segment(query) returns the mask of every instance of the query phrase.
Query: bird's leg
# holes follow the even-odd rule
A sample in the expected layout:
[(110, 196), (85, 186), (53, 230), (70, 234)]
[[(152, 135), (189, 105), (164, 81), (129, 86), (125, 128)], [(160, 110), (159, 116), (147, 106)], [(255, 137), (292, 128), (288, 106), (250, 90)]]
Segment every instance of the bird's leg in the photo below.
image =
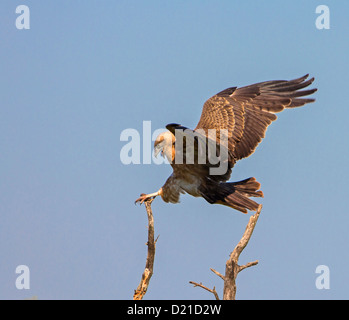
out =
[(152, 200), (157, 196), (161, 195), (162, 193), (162, 188), (160, 188), (157, 192), (149, 194), (141, 194), (139, 198), (137, 200), (136, 198), (135, 204), (139, 202), (141, 204), (146, 201), (152, 198), (153, 198)]

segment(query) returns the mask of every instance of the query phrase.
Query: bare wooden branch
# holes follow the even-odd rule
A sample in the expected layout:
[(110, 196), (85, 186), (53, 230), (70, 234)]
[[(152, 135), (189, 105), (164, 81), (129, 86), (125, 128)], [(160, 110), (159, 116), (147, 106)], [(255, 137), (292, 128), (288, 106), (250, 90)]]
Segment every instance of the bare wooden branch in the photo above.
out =
[(239, 268), (238, 272), (239, 272), (247, 268), (258, 264), (258, 260), (252, 262), (250, 262), (245, 265), (239, 266)]
[(153, 270), (155, 255), (155, 245), (158, 238), (154, 241), (154, 221), (151, 206), (153, 199), (149, 199), (144, 202), (148, 218), (148, 240), (147, 244), (148, 248), (147, 253), (146, 265), (139, 285), (135, 291), (133, 296), (133, 300), (142, 300), (147, 291), (149, 284), (151, 278), (153, 274)]
[(238, 260), (240, 255), (244, 249), (247, 245), (252, 235), (254, 229), (258, 220), (262, 207), (262, 205), (260, 205), (256, 213), (250, 217), (250, 218), (244, 233), (241, 239), (237, 245), (234, 249), (226, 263), (226, 269), (224, 279), (223, 300), (235, 300), (236, 292), (236, 279), (239, 272), (251, 266), (258, 264), (258, 261), (250, 262), (245, 265), (241, 266), (238, 265)]
[[(224, 276), (213, 268), (209, 269), (224, 281), (223, 296), (223, 300), (234, 300), (236, 293), (236, 280), (238, 273), (245, 269), (258, 264), (258, 260), (240, 266), (238, 262), (240, 255), (249, 242), (257, 222), (263, 205), (260, 205), (256, 213), (251, 216), (241, 239), (234, 249), (226, 263), (226, 268)], [(144, 202), (148, 218), (148, 240), (147, 244), (148, 248), (147, 254), (146, 265), (139, 285), (134, 293), (133, 300), (142, 300), (147, 291), (150, 280), (153, 274), (154, 261), (155, 257), (155, 247), (158, 237), (154, 241), (154, 220), (152, 212), (151, 205), (153, 198)], [(213, 294), (218, 301), (219, 297), (214, 286), (212, 290), (200, 283), (190, 281), (189, 283), (194, 285), (194, 287), (200, 287)]]
[(210, 270), (222, 279), (223, 279), (223, 282), (225, 280), (224, 276), (220, 273), (214, 269), (212, 268), (210, 268)]
[[(252, 235), (254, 229), (258, 220), (260, 213), (262, 209), (262, 205), (259, 205), (257, 212), (251, 216), (247, 225), (244, 233), (241, 239), (234, 249), (226, 263), (226, 270), (224, 276), (213, 268), (209, 269), (218, 276), (224, 281), (223, 296), (223, 300), (235, 300), (236, 290), (236, 278), (239, 272), (245, 269), (258, 264), (258, 260), (240, 266), (238, 263), (239, 256), (247, 245)], [(219, 299), (214, 286), (213, 290), (195, 282), (191, 281), (189, 282), (194, 285), (194, 287), (198, 286), (214, 294), (217, 300)]]
[(203, 283), (198, 283), (191, 281), (189, 281), (189, 283), (194, 285), (194, 287), (200, 287), (206, 290), (211, 293), (215, 295), (216, 300), (220, 300), (215, 288), (214, 286), (213, 289), (209, 289), (209, 288), (203, 285), (201, 284)]

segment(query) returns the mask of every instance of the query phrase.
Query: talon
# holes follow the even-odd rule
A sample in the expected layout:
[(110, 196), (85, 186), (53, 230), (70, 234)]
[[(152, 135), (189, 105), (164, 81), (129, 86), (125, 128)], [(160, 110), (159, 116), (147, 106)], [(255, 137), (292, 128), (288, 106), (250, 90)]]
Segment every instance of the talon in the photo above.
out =
[(151, 198), (146, 195), (147, 194), (142, 193), (138, 199), (136, 199), (135, 203), (136, 205), (139, 201), (140, 205), (146, 200), (149, 198)]
[(149, 194), (141, 193), (140, 197), (135, 201), (135, 203), (136, 205), (138, 201), (141, 206), (143, 202), (148, 200), (150, 199), (154, 200), (156, 196), (157, 197), (160, 193), (159, 191), (157, 192), (156, 192)]

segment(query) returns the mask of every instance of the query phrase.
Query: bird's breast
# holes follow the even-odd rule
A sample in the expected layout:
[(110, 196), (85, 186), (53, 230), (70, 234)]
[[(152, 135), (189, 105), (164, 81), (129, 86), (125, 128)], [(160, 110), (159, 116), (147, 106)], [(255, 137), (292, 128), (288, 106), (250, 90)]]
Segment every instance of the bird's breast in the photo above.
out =
[(199, 197), (200, 196), (199, 189), (201, 182), (200, 184), (200, 180), (195, 177), (188, 175), (187, 176), (181, 179), (180, 182), (180, 187), (187, 193), (195, 197)]
[(176, 164), (172, 164), (172, 165), (176, 179), (177, 180), (180, 187), (183, 191), (195, 197), (197, 197), (201, 196), (199, 189), (202, 183), (202, 175), (200, 171), (200, 167), (193, 165), (188, 165), (182, 164), (180, 165)]

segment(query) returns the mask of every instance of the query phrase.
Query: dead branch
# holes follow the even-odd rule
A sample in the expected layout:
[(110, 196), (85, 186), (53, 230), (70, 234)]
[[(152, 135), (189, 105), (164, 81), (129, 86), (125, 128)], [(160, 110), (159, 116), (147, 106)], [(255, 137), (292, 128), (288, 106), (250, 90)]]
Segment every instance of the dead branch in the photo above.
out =
[[(241, 239), (234, 249), (226, 263), (226, 268), (224, 276), (220, 273), (212, 268), (209, 269), (218, 276), (224, 281), (223, 296), (223, 300), (235, 300), (236, 292), (236, 279), (239, 272), (247, 268), (258, 264), (258, 260), (248, 263), (244, 265), (238, 265), (238, 261), (241, 253), (247, 245), (252, 235), (254, 229), (258, 220), (260, 213), (262, 209), (262, 205), (259, 205), (257, 212), (251, 216), (247, 225), (244, 233)], [(217, 300), (219, 299), (215, 288), (212, 290), (202, 285), (192, 281), (189, 282), (195, 286), (193, 287), (200, 287), (214, 294)]]
[(238, 260), (240, 255), (244, 249), (247, 245), (252, 235), (254, 229), (258, 220), (262, 207), (262, 205), (260, 205), (256, 213), (250, 217), (250, 218), (244, 233), (241, 239), (237, 245), (234, 249), (226, 263), (226, 267), (224, 279), (223, 300), (235, 300), (236, 292), (236, 279), (239, 272), (251, 266), (258, 264), (258, 261), (250, 262), (245, 265), (241, 266), (238, 265)]
[(215, 295), (216, 300), (220, 300), (218, 295), (215, 289), (215, 287), (212, 288), (214, 289), (210, 289), (203, 285), (201, 284), (203, 283), (198, 283), (191, 281), (189, 281), (189, 283), (194, 285), (194, 287), (200, 287), (206, 290), (211, 293)]
[(147, 246), (148, 246), (146, 263), (144, 272), (143, 272), (141, 280), (139, 285), (135, 291), (133, 296), (133, 300), (142, 300), (147, 291), (149, 284), (151, 278), (153, 274), (153, 270), (155, 255), (155, 245), (158, 238), (154, 241), (154, 221), (151, 206), (153, 199), (150, 199), (144, 202), (148, 218), (148, 239)]
[(222, 279), (225, 280), (224, 276), (220, 273), (214, 269), (212, 268), (210, 268), (210, 270)]
[(246, 268), (253, 266), (258, 264), (258, 260), (252, 262), (250, 262), (245, 265), (239, 266), (239, 268), (238, 272), (239, 272), (245, 269)]

